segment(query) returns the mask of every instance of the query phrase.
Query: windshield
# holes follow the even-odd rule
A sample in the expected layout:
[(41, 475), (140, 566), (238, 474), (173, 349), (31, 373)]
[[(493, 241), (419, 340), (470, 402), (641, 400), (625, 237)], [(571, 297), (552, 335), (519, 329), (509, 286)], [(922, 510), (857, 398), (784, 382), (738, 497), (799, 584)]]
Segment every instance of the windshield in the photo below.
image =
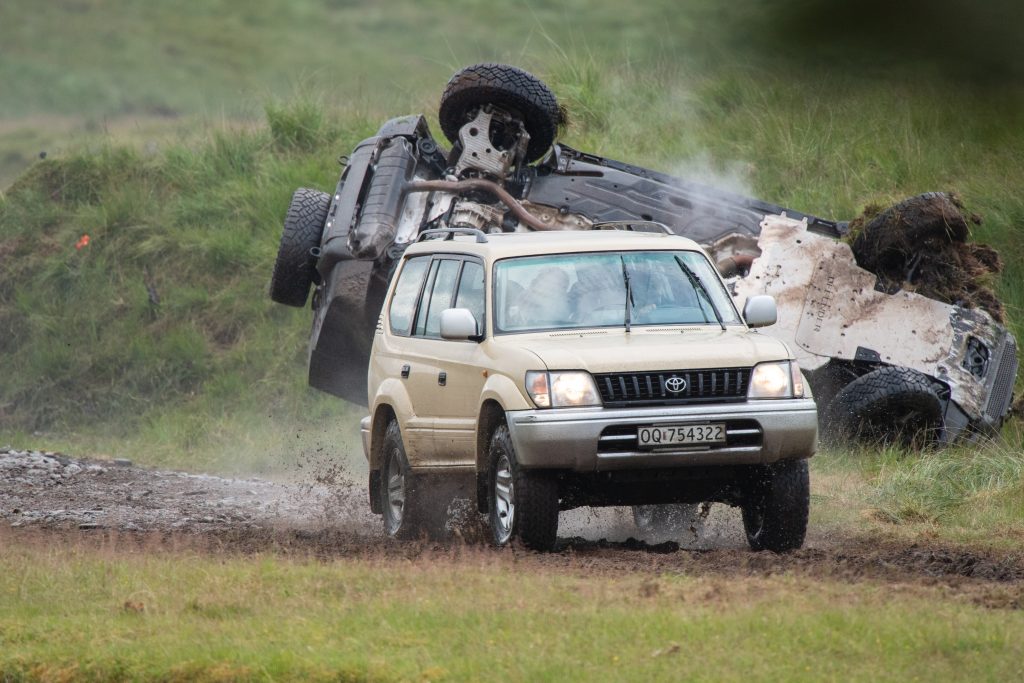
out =
[[(740, 320), (729, 296), (713, 267), (701, 253), (689, 251), (631, 251), (564, 254), (506, 259), (496, 262), (494, 272), (495, 326), (496, 332), (510, 332), (634, 325), (703, 325), (738, 324)], [(629, 309), (627, 315), (627, 282), (629, 294)]]

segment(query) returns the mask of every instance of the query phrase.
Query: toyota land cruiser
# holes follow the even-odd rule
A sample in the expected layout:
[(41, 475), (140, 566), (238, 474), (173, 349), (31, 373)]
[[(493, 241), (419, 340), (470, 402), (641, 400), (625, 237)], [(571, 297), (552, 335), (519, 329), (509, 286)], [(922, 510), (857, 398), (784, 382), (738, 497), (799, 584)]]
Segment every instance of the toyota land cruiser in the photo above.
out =
[(388, 535), (408, 538), (431, 532), (447, 509), (444, 483), (460, 480), (487, 519), (496, 545), (518, 539), (528, 547), (548, 551), (556, 545), (559, 511), (585, 505), (670, 505), (713, 501), (739, 506), (750, 547), (784, 552), (802, 546), (808, 518), (809, 484), (807, 461), (817, 446), (817, 410), (788, 345), (753, 329), (776, 323), (776, 303), (770, 295), (749, 296), (740, 315), (714, 264), (696, 243), (652, 223), (604, 226), (607, 230), (486, 234), (474, 228), (427, 230), (403, 253), (386, 295), (370, 354), (368, 394), (370, 413), (361, 424), (363, 447), (370, 466), (369, 489), (372, 510), (382, 515)]

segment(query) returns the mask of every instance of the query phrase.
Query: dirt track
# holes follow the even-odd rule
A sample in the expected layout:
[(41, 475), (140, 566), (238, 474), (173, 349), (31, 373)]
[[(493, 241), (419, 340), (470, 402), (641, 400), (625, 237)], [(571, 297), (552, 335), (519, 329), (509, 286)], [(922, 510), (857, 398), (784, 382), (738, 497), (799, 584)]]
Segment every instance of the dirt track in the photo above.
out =
[(538, 569), (577, 572), (631, 572), (763, 577), (780, 574), (853, 582), (881, 582), (899, 589), (908, 585), (948, 591), (989, 607), (1024, 609), (1024, 553), (1009, 553), (921, 543), (810, 535), (804, 550), (784, 555), (748, 552), (740, 536), (738, 514), (722, 506), (716, 506), (700, 539), (685, 531), (677, 541), (636, 540), (637, 532), (626, 510), (581, 510), (563, 514), (560, 524), (561, 553), (540, 555), (519, 550), (491, 551), (482, 542), (479, 521), (461, 525), (450, 543), (399, 543), (383, 538), (379, 519), (368, 511), (363, 487), (335, 476), (314, 476), (316, 484), (292, 484), (253, 479), (230, 479), (148, 469), (114, 462), (78, 460), (55, 454), (0, 449), (0, 517), (8, 528), (2, 535), (60, 538), (65, 543), (117, 540), (118, 546), (151, 549), (278, 553), (377, 560), (411, 560), (476, 556)]

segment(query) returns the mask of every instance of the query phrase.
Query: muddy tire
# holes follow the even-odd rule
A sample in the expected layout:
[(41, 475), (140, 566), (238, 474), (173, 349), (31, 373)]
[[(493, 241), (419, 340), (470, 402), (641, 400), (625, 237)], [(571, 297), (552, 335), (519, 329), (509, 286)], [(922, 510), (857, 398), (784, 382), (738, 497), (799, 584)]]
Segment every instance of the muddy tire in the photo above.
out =
[(808, 463), (805, 459), (781, 462), (752, 470), (743, 486), (742, 519), (749, 547), (755, 551), (766, 550), (779, 553), (799, 549), (803, 545), (808, 521), (810, 496)]
[(638, 505), (632, 506), (633, 519), (638, 531), (643, 534), (666, 539), (674, 539), (687, 538), (694, 536), (698, 538), (702, 535), (706, 519), (700, 513), (700, 504), (664, 504), (662, 505)]
[(439, 525), (431, 514), (430, 493), (424, 482), (419, 480), (409, 467), (398, 423), (393, 419), (387, 426), (384, 437), (379, 499), (382, 507), (385, 532), (393, 538), (408, 540), (434, 535)]
[(495, 429), (489, 444), (489, 521), (494, 544), (501, 547), (517, 539), (528, 548), (544, 552), (553, 550), (556, 544), (559, 508), (558, 482), (550, 473), (525, 471), (520, 468), (516, 460), (512, 441), (507, 425), (502, 424)]
[(843, 387), (828, 405), (823, 422), (823, 434), (827, 442), (835, 444), (854, 439), (869, 443), (895, 444), (906, 447), (923, 446), (933, 443), (941, 437), (943, 424), (942, 403), (927, 376), (908, 368), (886, 366), (863, 375)]
[(533, 161), (541, 157), (554, 142), (562, 117), (555, 96), (545, 84), (530, 73), (509, 65), (490, 63), (483, 63), (466, 67), (453, 75), (442, 94), (439, 111), (439, 120), (443, 131), (450, 142), (457, 143), (459, 130), (471, 118), (474, 111), (484, 104), (493, 104), (520, 114), (530, 138), (527, 150), (527, 162)]
[(314, 276), (316, 259), (311, 251), (319, 246), (330, 203), (330, 195), (312, 189), (300, 188), (294, 193), (287, 213), (270, 284), (270, 295), (273, 301), (286, 305), (300, 307), (305, 305)]

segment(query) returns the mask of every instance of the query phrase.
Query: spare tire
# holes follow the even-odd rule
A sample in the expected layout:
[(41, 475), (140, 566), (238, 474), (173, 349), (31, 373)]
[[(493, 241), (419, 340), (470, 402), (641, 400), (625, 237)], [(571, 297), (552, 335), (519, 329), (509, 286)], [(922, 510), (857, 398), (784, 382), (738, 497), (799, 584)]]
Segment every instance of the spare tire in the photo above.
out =
[(443, 132), (452, 143), (457, 142), (460, 128), (468, 122), (474, 111), (484, 104), (493, 104), (520, 114), (530, 139), (527, 151), (527, 161), (531, 162), (541, 157), (554, 142), (562, 116), (553, 92), (541, 81), (530, 73), (509, 65), (493, 63), (481, 63), (464, 68), (453, 75), (442, 94), (439, 112), (439, 119)]
[(854, 380), (840, 390), (826, 408), (823, 423), (823, 433), (827, 441), (837, 444), (849, 439), (855, 439), (871, 443), (897, 444), (905, 447), (924, 446), (939, 440), (942, 436), (943, 418), (942, 403), (931, 382), (921, 373), (904, 367), (886, 366), (872, 371)]
[(304, 306), (314, 277), (316, 258), (313, 250), (319, 247), (330, 204), (330, 194), (301, 187), (295, 191), (285, 218), (283, 231), (271, 279), (270, 294), (273, 301), (286, 305), (298, 307)]

